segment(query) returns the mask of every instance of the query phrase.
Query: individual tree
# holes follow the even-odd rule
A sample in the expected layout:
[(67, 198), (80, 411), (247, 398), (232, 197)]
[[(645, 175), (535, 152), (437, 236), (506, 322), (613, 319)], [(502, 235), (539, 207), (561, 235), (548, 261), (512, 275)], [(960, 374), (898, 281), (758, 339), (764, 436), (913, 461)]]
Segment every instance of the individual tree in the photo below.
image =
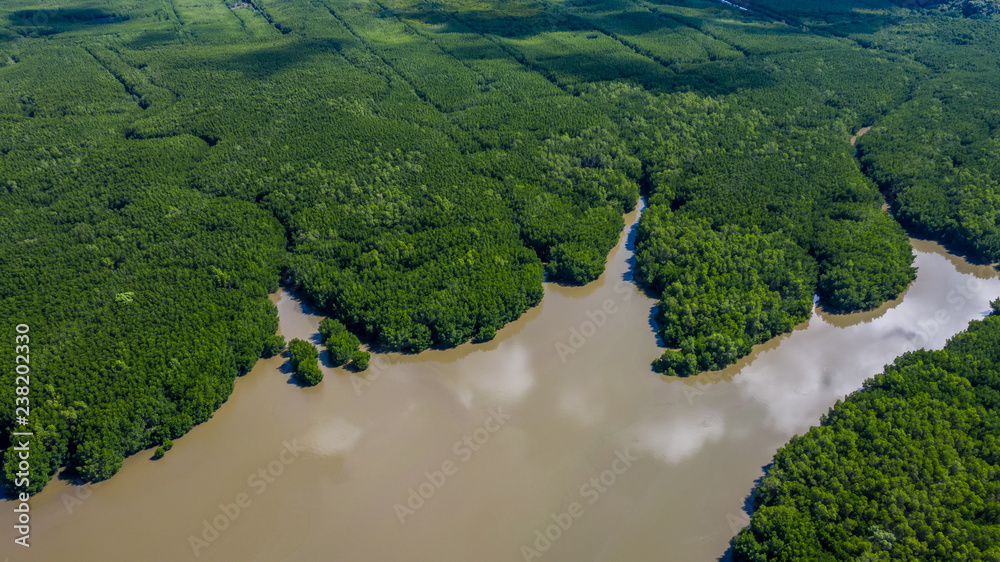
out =
[(482, 326), (478, 331), (474, 340), (475, 342), (480, 343), (486, 342), (490, 341), (494, 339), (496, 335), (496, 328), (492, 326)]
[(156, 449), (153, 456), (154, 460), (162, 458), (165, 454), (168, 451), (172, 448), (173, 444), (172, 440), (166, 439), (161, 446)]
[(286, 345), (284, 336), (276, 334), (268, 336), (265, 340), (263, 349), (260, 357), (267, 359), (275, 356), (281, 353), (285, 349)]
[(304, 386), (314, 386), (323, 380), (324, 375), (315, 360), (301, 362), (294, 375), (297, 381)]
[(318, 351), (315, 345), (300, 339), (293, 339), (289, 345), (290, 360), (293, 368), (293, 375), (298, 382), (305, 386), (314, 386), (323, 380), (323, 374), (318, 364)]
[(354, 369), (359, 372), (367, 370), (369, 366), (370, 357), (370, 353), (362, 351), (355, 351), (353, 354), (351, 364)]
[(360, 344), (359, 339), (353, 334), (338, 320), (327, 318), (322, 321), (320, 325), (320, 330), (331, 361), (336, 366), (340, 366), (352, 360), (353, 356)]
[(304, 340), (296, 338), (291, 341), (288, 346), (291, 365), (293, 370), (297, 370), (300, 364), (305, 361), (314, 360), (318, 359), (318, 351), (314, 345)]

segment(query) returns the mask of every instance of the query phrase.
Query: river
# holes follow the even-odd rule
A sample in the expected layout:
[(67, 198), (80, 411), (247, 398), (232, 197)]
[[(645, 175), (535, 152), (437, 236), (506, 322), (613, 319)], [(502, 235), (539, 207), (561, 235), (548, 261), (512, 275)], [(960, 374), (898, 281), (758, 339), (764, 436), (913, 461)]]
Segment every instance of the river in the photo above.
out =
[[(983, 317), (1000, 284), (992, 268), (970, 265), (931, 242), (914, 241), (919, 276), (902, 297), (874, 312), (845, 316), (816, 315), (793, 332), (756, 348), (752, 355), (726, 370), (681, 380), (654, 375), (649, 364), (660, 353), (650, 321), (655, 302), (631, 284), (631, 238), (624, 233), (601, 279), (583, 288), (547, 284), (543, 303), (500, 331), (494, 341), (416, 355), (380, 354), (366, 378), (330, 368), (320, 386), (304, 389), (291, 384), (284, 358), (259, 361), (213, 418), (178, 440), (163, 460), (151, 461), (151, 450), (128, 458), (118, 476), (96, 486), (77, 486), (57, 478), (31, 500), (31, 549), (6, 544), (1, 551), (14, 561), (94, 560), (137, 561), (389, 561), (477, 562), (539, 560), (566, 561), (715, 561), (727, 551), (729, 541), (746, 521), (745, 500), (775, 452), (791, 435), (804, 433), (834, 403), (913, 345), (939, 348), (972, 319)], [(319, 318), (290, 294), (274, 294), (285, 336), (316, 339)], [(0, 525), (11, 535), (13, 503), (0, 503)]]
[(749, 12), (751, 11), (747, 8), (729, 1), (730, 0), (718, 0), (722, 3), (732, 7), (736, 7), (742, 11)]

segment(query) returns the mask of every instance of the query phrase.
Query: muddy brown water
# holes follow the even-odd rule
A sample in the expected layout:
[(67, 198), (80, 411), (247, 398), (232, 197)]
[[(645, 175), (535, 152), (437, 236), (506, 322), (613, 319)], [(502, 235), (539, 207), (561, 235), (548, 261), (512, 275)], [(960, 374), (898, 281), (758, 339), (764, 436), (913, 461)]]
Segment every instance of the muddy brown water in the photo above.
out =
[(854, 146), (858, 138), (862, 136), (871, 130), (872, 126), (865, 126), (860, 129), (856, 134), (851, 137), (850, 142), (851, 145)]
[[(418, 355), (379, 355), (366, 378), (329, 368), (321, 385), (306, 390), (290, 383), (285, 358), (264, 360), (238, 382), (230, 400), (209, 420), (178, 440), (166, 457), (153, 463), (150, 450), (130, 457), (115, 478), (95, 486), (77, 486), (56, 478), (31, 501), (30, 550), (13, 545), (14, 503), (0, 502), (1, 553), (13, 561), (109, 560), (116, 561), (390, 561), (478, 562), (540, 560), (563, 561), (713, 561), (724, 555), (733, 536), (746, 522), (744, 503), (762, 469), (788, 437), (807, 431), (829, 407), (906, 349), (939, 346), (973, 319), (983, 317), (1000, 288), (994, 269), (970, 265), (931, 242), (915, 241), (918, 278), (901, 298), (871, 313), (843, 316), (817, 315), (790, 334), (767, 343), (730, 369), (681, 380), (651, 373), (650, 363), (660, 352), (650, 323), (654, 303), (630, 282), (630, 249), (624, 234), (601, 279), (581, 289), (547, 285), (543, 303), (500, 331), (495, 341)], [(319, 318), (288, 293), (275, 294), (285, 337), (316, 338)]]

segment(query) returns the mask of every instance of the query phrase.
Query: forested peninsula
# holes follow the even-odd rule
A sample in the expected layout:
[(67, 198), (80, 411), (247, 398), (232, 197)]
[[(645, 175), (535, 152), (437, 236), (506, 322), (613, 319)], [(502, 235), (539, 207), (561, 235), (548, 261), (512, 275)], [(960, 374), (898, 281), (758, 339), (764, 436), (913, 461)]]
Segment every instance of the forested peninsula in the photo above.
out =
[[(444, 2), (313, 0), (254, 0), (248, 3), (116, 0), (45, 7), (13, 0), (0, 7), (0, 313), (5, 322), (0, 357), (15, 357), (15, 325), (31, 327), (31, 423), (19, 425), (14, 370), (0, 373), (0, 449), (8, 449), (12, 432), (29, 429), (34, 473), (29, 485), (15, 485), (16, 458), (4, 455), (4, 488), (37, 493), (63, 465), (84, 482), (110, 478), (129, 454), (169, 442), (207, 419), (231, 394), (235, 379), (275, 350), (276, 310), (267, 298), (283, 280), (339, 323), (326, 326), (358, 370), (368, 364), (355, 339), (375, 350), (419, 351), (492, 339), (498, 330), (541, 301), (544, 281), (581, 285), (597, 279), (641, 193), (648, 198), (636, 235), (636, 279), (660, 298), (657, 326), (666, 349), (653, 367), (680, 376), (723, 367), (810, 317), (814, 299), (833, 313), (871, 309), (899, 295), (915, 276), (905, 227), (988, 259), (997, 260), (997, 21), (993, 0), (921, 5), (866, 0), (833, 5), (779, 0), (736, 6), (705, 0)], [(303, 350), (302, 384), (318, 382), (310, 350)], [(871, 128), (853, 148), (848, 139), (864, 125)]]

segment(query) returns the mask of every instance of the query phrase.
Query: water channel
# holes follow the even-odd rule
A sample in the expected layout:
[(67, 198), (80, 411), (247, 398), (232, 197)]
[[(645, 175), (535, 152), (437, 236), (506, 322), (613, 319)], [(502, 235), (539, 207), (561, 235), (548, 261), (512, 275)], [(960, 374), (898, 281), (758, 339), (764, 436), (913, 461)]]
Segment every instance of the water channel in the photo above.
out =
[[(494, 341), (411, 355), (378, 355), (366, 377), (327, 367), (323, 383), (307, 390), (291, 384), (285, 358), (262, 359), (213, 418), (178, 440), (163, 460), (151, 461), (151, 450), (129, 458), (118, 475), (96, 486), (78, 486), (57, 478), (32, 500), (31, 549), (3, 547), (11, 562), (68, 560), (163, 561), (377, 561), (478, 562), (536, 560), (568, 561), (714, 561), (725, 555), (730, 540), (746, 521), (745, 500), (775, 452), (790, 436), (807, 431), (829, 407), (908, 348), (939, 348), (972, 319), (982, 318), (1000, 289), (994, 269), (969, 264), (932, 242), (913, 240), (919, 276), (902, 297), (873, 312), (835, 317), (820, 311), (793, 332), (761, 346), (736, 366), (686, 379), (666, 378), (651, 372), (650, 363), (660, 352), (651, 323), (654, 301), (631, 284), (631, 225), (609, 257), (606, 274), (585, 288), (547, 285), (543, 303), (500, 331)], [(318, 316), (290, 294), (275, 294), (284, 336), (317, 340)], [(0, 513), (0, 525), (9, 530), (14, 523), (10, 501)]]

